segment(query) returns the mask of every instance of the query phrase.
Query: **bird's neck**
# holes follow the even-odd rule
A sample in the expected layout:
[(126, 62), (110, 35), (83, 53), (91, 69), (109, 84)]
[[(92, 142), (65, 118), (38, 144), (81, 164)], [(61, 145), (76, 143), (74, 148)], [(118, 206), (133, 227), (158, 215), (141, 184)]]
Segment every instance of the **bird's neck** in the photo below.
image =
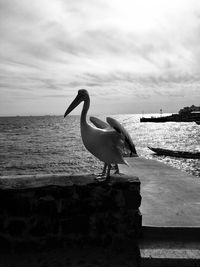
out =
[(90, 104), (90, 98), (88, 97), (85, 101), (84, 99), (84, 103), (81, 115), (81, 124), (87, 124), (86, 118), (87, 114)]

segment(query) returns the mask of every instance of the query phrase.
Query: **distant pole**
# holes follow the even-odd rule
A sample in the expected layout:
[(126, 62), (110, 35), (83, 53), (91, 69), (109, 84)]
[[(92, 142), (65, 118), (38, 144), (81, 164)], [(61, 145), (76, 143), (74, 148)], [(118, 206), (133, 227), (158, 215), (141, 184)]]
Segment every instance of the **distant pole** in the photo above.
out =
[(160, 115), (162, 118), (162, 109), (160, 109)]

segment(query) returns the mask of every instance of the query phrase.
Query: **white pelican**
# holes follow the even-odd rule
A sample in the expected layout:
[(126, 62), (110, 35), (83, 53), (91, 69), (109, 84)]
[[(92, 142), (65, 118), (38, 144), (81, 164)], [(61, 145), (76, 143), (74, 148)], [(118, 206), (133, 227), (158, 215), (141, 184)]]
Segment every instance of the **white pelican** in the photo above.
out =
[[(83, 108), (81, 114), (80, 122), (81, 134), (83, 142), (87, 150), (101, 161), (105, 163), (108, 168), (106, 176), (106, 180), (109, 180), (110, 174), (111, 164), (128, 164), (123, 157), (123, 152), (125, 148), (125, 144), (127, 141), (125, 136), (121, 132), (116, 129), (102, 129), (95, 127), (88, 123), (86, 119), (88, 110), (90, 105), (90, 98), (88, 92), (84, 89), (80, 89), (76, 97), (65, 112), (64, 117), (65, 117), (76, 107), (83, 101), (84, 103)], [(106, 121), (112, 126), (111, 117)]]
[[(109, 130), (114, 129), (118, 132), (123, 135), (125, 139), (124, 143), (125, 149), (123, 152), (123, 156), (138, 157), (135, 147), (131, 138), (129, 134), (125, 128), (116, 120), (112, 118), (108, 117), (106, 118), (107, 122), (107, 123), (103, 121), (98, 118), (91, 116), (90, 119), (91, 122), (97, 127), (101, 129), (105, 129)], [(105, 162), (102, 174), (103, 175), (105, 174), (107, 166), (107, 165)], [(116, 173), (119, 173), (119, 169), (117, 164), (115, 164)]]

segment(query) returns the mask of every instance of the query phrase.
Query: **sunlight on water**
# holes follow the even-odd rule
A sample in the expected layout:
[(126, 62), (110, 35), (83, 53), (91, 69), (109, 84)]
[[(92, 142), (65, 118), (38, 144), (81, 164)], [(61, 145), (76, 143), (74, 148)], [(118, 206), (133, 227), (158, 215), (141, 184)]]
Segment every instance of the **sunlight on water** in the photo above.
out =
[[(65, 119), (61, 116), (46, 116), (44, 117), (24, 117), (0, 118), (0, 175), (30, 174), (43, 173), (51, 173), (66, 172), (70, 173), (85, 172), (99, 172), (103, 164), (89, 153), (83, 146), (80, 134), (79, 116), (70, 116)], [(174, 122), (160, 123), (140, 123), (139, 119), (141, 115), (130, 114), (126, 115), (112, 115), (112, 117), (120, 121), (129, 132), (136, 146), (139, 156), (158, 160), (197, 176), (200, 176), (200, 159), (184, 159), (168, 157), (155, 156), (147, 147), (148, 146), (187, 151), (200, 151), (200, 126), (194, 123), (178, 123)], [(103, 115), (99, 119), (106, 119)]]

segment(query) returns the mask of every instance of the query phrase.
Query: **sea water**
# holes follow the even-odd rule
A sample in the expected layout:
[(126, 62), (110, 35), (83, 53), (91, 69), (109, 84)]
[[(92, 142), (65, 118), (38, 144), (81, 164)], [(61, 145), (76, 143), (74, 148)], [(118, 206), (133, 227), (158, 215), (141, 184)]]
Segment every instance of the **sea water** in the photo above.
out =
[[(80, 116), (69, 116), (64, 119), (63, 116), (32, 116), (24, 117), (19, 116), (15, 117), (0, 117), (0, 176), (7, 175), (33, 174), (50, 173), (61, 173), (63, 172), (71, 174), (78, 173), (96, 173), (101, 171), (103, 164), (86, 150), (82, 143), (80, 132)], [(160, 156), (156, 156), (153, 152), (148, 149), (148, 146), (177, 150), (196, 152), (200, 152), (200, 126), (193, 122), (185, 122), (147, 123), (140, 123), (141, 114), (125, 114), (121, 115), (113, 115), (111, 116), (119, 121), (128, 131), (132, 138), (139, 156), (145, 158), (158, 160), (200, 178), (200, 159), (188, 159)], [(101, 119), (105, 120), (105, 116), (97, 116)], [(154, 116), (159, 114), (150, 114)], [(148, 114), (142, 115), (146, 117)]]

